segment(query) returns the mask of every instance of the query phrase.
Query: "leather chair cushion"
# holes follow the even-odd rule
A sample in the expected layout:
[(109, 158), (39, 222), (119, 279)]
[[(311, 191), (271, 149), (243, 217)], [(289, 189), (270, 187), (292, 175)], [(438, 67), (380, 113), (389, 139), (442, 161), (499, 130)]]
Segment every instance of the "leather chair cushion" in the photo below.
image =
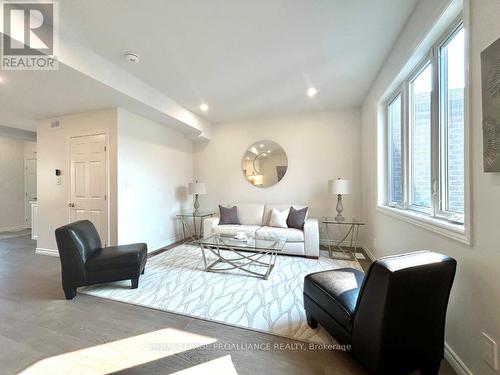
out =
[(352, 318), (355, 311), (358, 296), (364, 277), (364, 272), (351, 268), (341, 268), (341, 269), (325, 271), (310, 274), (305, 277), (304, 284), (304, 293), (341, 325), (350, 331), (352, 327)]
[(147, 245), (144, 243), (136, 243), (138, 244), (133, 244), (117, 246), (107, 247), (97, 251), (94, 256), (87, 261), (86, 266), (87, 271), (94, 272), (116, 269), (138, 267), (145, 263), (147, 255)]

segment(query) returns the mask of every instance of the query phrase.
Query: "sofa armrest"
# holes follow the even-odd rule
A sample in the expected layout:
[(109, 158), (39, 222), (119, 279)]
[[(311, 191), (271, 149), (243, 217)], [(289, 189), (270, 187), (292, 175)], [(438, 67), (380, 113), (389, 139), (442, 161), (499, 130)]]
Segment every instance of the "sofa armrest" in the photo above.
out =
[(213, 233), (213, 229), (217, 226), (219, 222), (219, 218), (217, 217), (208, 217), (203, 220), (203, 238), (207, 238), (211, 236)]
[(319, 257), (319, 223), (318, 219), (312, 218), (308, 218), (305, 222), (303, 227), (304, 235), (304, 252), (306, 257), (315, 257), (315, 258)]

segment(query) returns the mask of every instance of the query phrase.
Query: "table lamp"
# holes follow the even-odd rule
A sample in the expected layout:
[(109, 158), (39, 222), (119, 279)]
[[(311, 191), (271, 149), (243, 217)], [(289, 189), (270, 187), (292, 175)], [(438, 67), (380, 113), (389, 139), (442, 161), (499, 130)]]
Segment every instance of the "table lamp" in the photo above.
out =
[(195, 195), (194, 208), (195, 212), (197, 213), (199, 209), (200, 206), (199, 201), (199, 195), (203, 195), (206, 194), (206, 187), (205, 183), (196, 181), (196, 182), (188, 184), (188, 193), (192, 195)]
[(329, 194), (337, 194), (337, 203), (336, 207), (337, 215), (335, 218), (336, 221), (343, 221), (346, 219), (342, 215), (343, 208), (342, 199), (342, 195), (350, 194), (350, 185), (349, 181), (341, 178), (336, 179), (338, 180), (329, 180), (328, 182)]

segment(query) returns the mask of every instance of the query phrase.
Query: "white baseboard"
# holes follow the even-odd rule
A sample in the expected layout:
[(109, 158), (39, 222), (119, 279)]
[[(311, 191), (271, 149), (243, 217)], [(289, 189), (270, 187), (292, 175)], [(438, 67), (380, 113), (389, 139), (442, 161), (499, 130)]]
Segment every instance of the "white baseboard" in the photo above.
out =
[[(148, 252), (156, 251), (174, 243), (178, 241), (178, 238), (175, 236), (148, 247)], [(59, 255), (58, 250), (37, 247), (35, 251), (36, 255), (45, 255), (58, 257)]]
[(371, 261), (375, 261), (376, 259), (376, 258), (369, 248), (363, 243), (361, 243), (361, 247), (362, 247), (365, 253), (370, 259)]
[(470, 371), (463, 361), (460, 358), (445, 341), (445, 348), (444, 355), (445, 359), (449, 362), (450, 366), (455, 370), (458, 375), (473, 375), (472, 371)]
[[(365, 245), (363, 242), (357, 241), (359, 242), (354, 242), (354, 245), (359, 248), (363, 249), (365, 253), (370, 259), (372, 261), (374, 261), (376, 258), (370, 250)], [(336, 240), (332, 240), (328, 241), (327, 239), (320, 239), (320, 244), (323, 245), (327, 246), (329, 242), (333, 242)]]
[(58, 251), (53, 249), (41, 248), (37, 247), (35, 251), (35, 254), (39, 255), (43, 255), (59, 257), (59, 255)]
[(153, 245), (152, 246), (148, 246), (148, 252), (151, 252), (162, 249), (163, 248), (179, 241), (179, 240), (178, 236), (173, 236), (169, 238)]
[[(336, 240), (320, 239), (320, 245), (324, 245), (327, 246), (329, 242), (333, 244), (338, 242)], [(353, 242), (353, 245), (358, 247), (359, 248), (363, 248), (363, 243), (358, 241), (359, 242)], [(343, 246), (346, 246), (348, 241), (345, 241), (343, 244)]]
[(14, 232), (23, 230), (28, 228), (23, 225), (19, 225), (21, 226), (12, 226), (0, 227), (0, 232)]

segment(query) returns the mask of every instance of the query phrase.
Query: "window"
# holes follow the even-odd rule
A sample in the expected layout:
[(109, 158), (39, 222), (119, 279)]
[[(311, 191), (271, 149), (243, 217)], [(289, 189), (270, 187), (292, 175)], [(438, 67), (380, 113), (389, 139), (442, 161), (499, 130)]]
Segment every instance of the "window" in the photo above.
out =
[(388, 159), (386, 205), (428, 216), (437, 219), (447, 220), (456, 224), (464, 224), (465, 146), (465, 42), (463, 25), (460, 21), (429, 52), (427, 56), (403, 82), (387, 103), (386, 113), (387, 129), (387, 161)]
[(442, 147), (441, 148), (441, 168), (443, 172), (441, 178), (441, 192), (442, 210), (445, 215), (464, 215), (464, 209), (464, 94), (465, 86), (464, 31), (462, 27), (450, 37), (440, 48), (439, 54), (440, 72), (440, 114)]
[(431, 110), (432, 74), (432, 66), (429, 61), (420, 72), (411, 80), (409, 85), (410, 101), (410, 131), (411, 151), (410, 166), (411, 180), (410, 205), (416, 209), (428, 212), (431, 208)]

